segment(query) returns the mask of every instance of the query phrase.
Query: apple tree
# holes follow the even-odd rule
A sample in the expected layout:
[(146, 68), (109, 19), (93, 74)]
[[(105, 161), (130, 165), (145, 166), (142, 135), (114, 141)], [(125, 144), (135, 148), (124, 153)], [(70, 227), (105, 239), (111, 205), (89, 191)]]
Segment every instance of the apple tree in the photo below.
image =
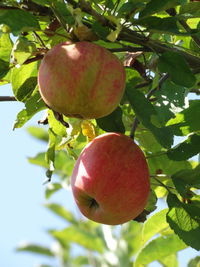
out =
[[(46, 171), (46, 187), (45, 194), (48, 201), (46, 208), (66, 221), (66, 229), (52, 229), (47, 232), (57, 243), (57, 249), (34, 244), (18, 247), (17, 251), (26, 251), (41, 254), (59, 261), (59, 266), (145, 266), (157, 260), (162, 266), (178, 266), (177, 252), (189, 247), (200, 250), (200, 166), (198, 156), (200, 152), (200, 40), (200, 2), (196, 0), (103, 0), (88, 1), (67, 0), (5, 0), (0, 2), (0, 85), (11, 84), (14, 96), (0, 96), (0, 101), (19, 101), (24, 103), (24, 108), (16, 116), (14, 129), (26, 127), (26, 123), (39, 112), (42, 118), (27, 130), (32, 136), (47, 143), (49, 149), (29, 158), (29, 162), (43, 167)], [(115, 132), (124, 134), (133, 138), (145, 154), (150, 173), (151, 193), (146, 207), (138, 217), (118, 227), (113, 227), (99, 224), (84, 218), (79, 218), (65, 206), (50, 201), (52, 194), (70, 187), (70, 178), (75, 163), (80, 153), (87, 144), (97, 136), (106, 132)], [(123, 64), (126, 74), (126, 84), (124, 94), (117, 108), (107, 116), (91, 120), (68, 117), (51, 109), (44, 102), (38, 89), (38, 69), (45, 54), (56, 45), (68, 41), (75, 43), (82, 41), (92, 42), (114, 53)], [(72, 252), (74, 244), (78, 244), (84, 253), (74, 256)], [(165, 203), (166, 208), (159, 211), (156, 210), (158, 198)], [(190, 260), (189, 266), (198, 266), (200, 257)], [(51, 267), (45, 264), (41, 266)]]

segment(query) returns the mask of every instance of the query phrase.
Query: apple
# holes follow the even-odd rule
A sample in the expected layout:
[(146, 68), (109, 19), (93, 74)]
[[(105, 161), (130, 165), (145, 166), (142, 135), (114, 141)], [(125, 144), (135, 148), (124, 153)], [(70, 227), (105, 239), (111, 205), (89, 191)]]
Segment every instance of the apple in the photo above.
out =
[(136, 143), (128, 136), (118, 133), (105, 133), (92, 140), (82, 151), (76, 163), (72, 174), (71, 181), (72, 190), (75, 201), (80, 210), (84, 216), (96, 222), (111, 225), (118, 225), (129, 221), (137, 217), (144, 209), (147, 203), (150, 191), (150, 186), (148, 166), (144, 154)]
[(85, 41), (74, 43), (65, 42), (55, 46), (47, 52), (42, 61), (39, 68), (38, 79), (39, 90), (44, 101), (50, 108), (69, 117), (74, 117), (86, 119), (91, 119), (103, 117), (111, 113), (118, 105), (123, 95), (125, 86), (125, 72), (124, 67), (120, 60), (113, 54), (105, 48), (93, 43)]

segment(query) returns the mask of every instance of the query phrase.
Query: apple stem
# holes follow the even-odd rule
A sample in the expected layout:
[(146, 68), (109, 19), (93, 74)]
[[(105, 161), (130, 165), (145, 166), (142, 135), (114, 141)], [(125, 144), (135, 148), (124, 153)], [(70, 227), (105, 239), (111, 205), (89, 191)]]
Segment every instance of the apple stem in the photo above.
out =
[(89, 208), (95, 208), (95, 209), (99, 207), (99, 205), (97, 201), (93, 198), (91, 198)]
[(62, 114), (57, 112), (53, 110), (53, 112), (55, 119), (59, 121), (61, 123), (67, 128), (69, 128), (69, 124), (63, 119), (63, 115)]

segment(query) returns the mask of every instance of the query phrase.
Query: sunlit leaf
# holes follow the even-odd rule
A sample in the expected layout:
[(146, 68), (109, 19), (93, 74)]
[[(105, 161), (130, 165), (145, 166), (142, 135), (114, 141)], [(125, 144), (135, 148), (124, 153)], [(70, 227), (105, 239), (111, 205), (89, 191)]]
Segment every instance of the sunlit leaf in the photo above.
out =
[(165, 236), (162, 236), (157, 238), (148, 243), (138, 254), (135, 261), (134, 266), (135, 267), (140, 267), (150, 263), (156, 260), (160, 260), (161, 259), (177, 252), (186, 248), (187, 246), (177, 235), (173, 234)]
[(178, 161), (185, 160), (186, 160), (199, 153), (200, 153), (200, 135), (194, 134), (192, 134), (183, 142), (177, 145), (173, 148), (168, 151), (167, 154), (167, 155), (170, 159)]
[(101, 253), (103, 252), (104, 247), (103, 242), (99, 237), (92, 233), (86, 231), (80, 228), (73, 226), (72, 226), (60, 231), (50, 230), (49, 233), (55, 238), (62, 241), (63, 242), (69, 242), (69, 241), (80, 245), (84, 247), (93, 251), (97, 251)]
[(174, 0), (165, 0), (161, 1), (157, 0), (152, 0), (148, 2), (145, 7), (140, 13), (140, 17), (144, 17), (155, 13), (161, 11), (168, 9), (177, 5), (178, 5), (178, 1)]
[(178, 267), (179, 267), (179, 265), (178, 258), (176, 254), (172, 254), (168, 256), (161, 259), (159, 259), (159, 261), (163, 266)]
[(36, 91), (28, 100), (25, 104), (25, 108), (18, 113), (17, 116), (17, 117), (14, 123), (13, 129), (22, 127), (25, 123), (29, 121), (34, 115), (40, 111), (41, 111), (47, 108), (46, 107), (45, 104), (40, 95), (38, 91)]
[(160, 211), (151, 216), (145, 223), (143, 227), (142, 236), (142, 240), (143, 244), (144, 244), (154, 236), (159, 233), (160, 233), (168, 228), (169, 226), (166, 220), (166, 215), (168, 211), (168, 209), (164, 209)]
[(47, 131), (43, 128), (40, 127), (30, 126), (26, 129), (29, 134), (33, 137), (39, 140), (46, 142), (48, 142), (48, 137), (49, 139)]
[(32, 93), (35, 90), (37, 83), (38, 62), (34, 62), (27, 65), (18, 66), (14, 68), (13, 67), (11, 80), (12, 84), (12, 87), (14, 95), (17, 99), (17, 100), (25, 102), (26, 101), (29, 99)]
[(35, 16), (33, 15), (29, 12), (19, 9), (2, 9), (1, 11), (0, 9), (1, 24), (4, 24), (8, 26), (13, 34), (16, 35), (23, 31), (39, 30), (40, 28), (39, 24)]
[(22, 64), (35, 52), (37, 51), (36, 46), (36, 44), (23, 37), (20, 37), (15, 44), (12, 53), (12, 55), (16, 62), (21, 65)]
[(54, 254), (49, 248), (36, 244), (27, 243), (27, 244), (22, 245), (16, 248), (18, 249), (15, 250), (23, 252), (27, 252), (39, 254), (44, 255), (49, 257), (53, 257), (55, 256)]
[(168, 121), (167, 125), (169, 125), (173, 131), (175, 135), (187, 135), (193, 132), (198, 131), (200, 130), (200, 125), (199, 121), (200, 113), (200, 100), (190, 100), (189, 103), (189, 107), (176, 115), (176, 117)]
[(12, 42), (8, 33), (3, 33), (0, 37), (0, 79), (4, 77), (8, 72), (9, 70), (10, 56), (12, 48)]
[(187, 267), (199, 267), (200, 265), (200, 256), (199, 256), (195, 257), (195, 258), (190, 260)]
[(73, 223), (77, 224), (75, 223), (77, 222), (72, 213), (67, 210), (62, 206), (56, 203), (48, 203), (50, 204), (46, 204), (45, 207), (47, 208), (55, 214), (68, 222)]
[(45, 195), (46, 199), (49, 199), (53, 194), (61, 189), (62, 189), (62, 185), (59, 183), (49, 183), (49, 185), (48, 183), (45, 191)]
[(167, 200), (169, 207), (169, 211), (167, 215), (167, 220), (170, 226), (174, 231), (187, 245), (192, 247), (196, 249), (196, 250), (200, 250), (200, 244), (199, 240), (200, 232), (200, 209), (199, 207), (194, 205), (195, 204), (187, 204), (180, 202), (176, 195), (172, 194), (169, 194)]

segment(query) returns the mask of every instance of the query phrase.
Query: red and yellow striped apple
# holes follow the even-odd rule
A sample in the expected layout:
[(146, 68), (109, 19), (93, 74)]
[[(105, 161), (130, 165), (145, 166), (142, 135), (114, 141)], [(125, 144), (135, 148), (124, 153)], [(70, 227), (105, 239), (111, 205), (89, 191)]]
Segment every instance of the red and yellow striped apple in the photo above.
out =
[(124, 223), (137, 217), (144, 209), (147, 203), (150, 190), (149, 174), (147, 162), (143, 153), (137, 144), (130, 138), (122, 134), (114, 133), (105, 133), (92, 140), (82, 151), (75, 165), (71, 180), (72, 191), (76, 202), (83, 215), (92, 220), (104, 224), (115, 225)]
[(116, 56), (106, 49), (96, 44), (90, 42), (82, 41), (83, 42), (72, 43), (66, 42), (57, 45), (47, 52), (43, 59), (39, 68), (38, 79), (39, 89), (42, 97), (46, 104), (52, 109), (69, 117), (75, 117), (87, 119), (98, 118), (108, 115), (117, 107), (123, 95), (125, 86), (125, 72), (123, 64), (121, 62)]

